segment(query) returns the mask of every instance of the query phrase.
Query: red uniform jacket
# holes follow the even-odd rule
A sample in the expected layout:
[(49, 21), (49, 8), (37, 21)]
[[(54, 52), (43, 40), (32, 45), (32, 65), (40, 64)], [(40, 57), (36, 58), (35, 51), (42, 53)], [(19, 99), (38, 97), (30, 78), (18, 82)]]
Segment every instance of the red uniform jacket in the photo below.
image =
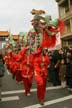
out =
[(22, 77), (26, 77), (24, 78), (28, 77), (32, 77), (33, 75), (33, 55), (32, 54), (28, 55), (30, 56), (24, 55), (24, 58), (22, 64)]
[(34, 70), (36, 76), (37, 75), (41, 75), (39, 76), (46, 75), (48, 74), (48, 72), (47, 68), (50, 62), (50, 60), (48, 56), (48, 55), (43, 56), (40, 54), (36, 56), (34, 60), (34, 66), (35, 72)]

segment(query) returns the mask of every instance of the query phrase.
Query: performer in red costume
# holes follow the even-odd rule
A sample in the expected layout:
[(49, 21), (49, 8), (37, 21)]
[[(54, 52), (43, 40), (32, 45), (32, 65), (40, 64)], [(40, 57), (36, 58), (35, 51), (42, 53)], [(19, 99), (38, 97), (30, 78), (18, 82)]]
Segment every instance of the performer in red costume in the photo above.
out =
[(21, 73), (22, 70), (21, 69), (22, 60), (22, 56), (20, 54), (12, 53), (12, 57), (14, 60), (14, 65), (12, 70), (13, 78), (15, 77), (17, 82), (22, 82), (22, 78)]
[(15, 64), (15, 63), (12, 57), (12, 50), (11, 49), (7, 49), (9, 50), (6, 52), (8, 52), (6, 56), (4, 57), (6, 65), (7, 65), (8, 70), (12, 73), (13, 71), (12, 72), (13, 67)]
[(13, 52), (11, 52), (11, 57), (13, 60), (12, 65), (9, 61), (10, 67), (13, 67), (9, 69), (11, 69), (11, 72), (13, 76), (13, 78), (16, 78), (17, 82), (22, 82), (23, 79), (22, 78), (21, 71), (22, 73), (22, 63), (24, 59), (24, 53), (26, 52), (27, 48), (25, 48), (21, 50), (19, 54), (17, 54)]
[(18, 82), (24, 81), (23, 82), (23, 83), (25, 90), (26, 95), (29, 96), (30, 94), (30, 89), (32, 85), (33, 77), (33, 54), (31, 54), (31, 49), (30, 51), (29, 46), (24, 48), (19, 52), (21, 53), (17, 54), (16, 54), (12, 52), (13, 51), (8, 52), (7, 59), (7, 64), (12, 74), (16, 79)]
[(33, 54), (31, 54), (31, 49), (29, 47), (26, 51), (25, 53), (23, 49), (21, 52), (21, 54), (25, 54), (23, 56), (22, 69), (22, 73), (21, 74), (23, 79), (23, 83), (25, 90), (26, 95), (29, 96), (30, 94), (30, 89), (32, 85), (33, 79)]
[(39, 49), (35, 52), (34, 57), (34, 71), (35, 79), (37, 83), (37, 96), (39, 100), (41, 105), (45, 104), (44, 103), (44, 101), (46, 90), (46, 85), (48, 72), (47, 68), (50, 62), (50, 60), (47, 54), (46, 53), (45, 49), (43, 48), (44, 49), (41, 48), (37, 48)]
[(48, 17), (44, 17), (40, 15), (43, 14), (45, 14), (45, 12), (38, 10), (33, 9), (31, 12), (34, 16), (34, 19), (30, 22), (32, 22), (32, 25), (36, 33), (35, 40), (36, 46), (38, 43), (38, 46), (42, 47), (42, 49), (40, 48), (36, 51), (34, 55), (35, 55), (34, 60), (34, 71), (35, 77), (37, 84), (37, 96), (40, 102), (40, 104), (44, 105), (42, 104), (44, 104), (44, 100), (46, 88), (47, 74), (48, 71), (47, 68), (50, 62), (50, 60), (48, 56), (43, 48), (47, 48), (54, 47), (56, 43), (56, 36), (58, 32), (64, 31), (64, 23), (61, 21), (60, 20), (52, 21), (51, 16), (50, 16), (48, 20)]
[(17, 81), (20, 82), (22, 79), (20, 72), (20, 66), (21, 62), (20, 64), (21, 60), (21, 56), (17, 54), (15, 54), (12, 50), (8, 50), (8, 53), (6, 57), (5, 55), (5, 59), (7, 67), (12, 74), (14, 79), (15, 77)]

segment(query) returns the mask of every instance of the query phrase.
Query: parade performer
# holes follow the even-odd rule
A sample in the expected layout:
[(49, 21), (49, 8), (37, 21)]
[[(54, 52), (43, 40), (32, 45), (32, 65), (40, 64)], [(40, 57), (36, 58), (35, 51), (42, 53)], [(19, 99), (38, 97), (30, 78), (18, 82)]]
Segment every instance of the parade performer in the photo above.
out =
[[(33, 9), (31, 12), (32, 15), (34, 15), (34, 17), (32, 21), (31, 19), (32, 25), (36, 33), (35, 39), (35, 43), (36, 43), (38, 49), (37, 50), (34, 55), (35, 55), (34, 60), (34, 71), (35, 77), (37, 84), (37, 96), (40, 102), (40, 104), (44, 105), (42, 104), (44, 104), (44, 100), (46, 88), (47, 74), (48, 71), (47, 68), (50, 62), (50, 60), (48, 56), (48, 54), (47, 56), (45, 50), (42, 49), (47, 48), (54, 47), (56, 44), (56, 37), (57, 33), (59, 33), (60, 31), (60, 33), (64, 31), (64, 23), (60, 20), (52, 21), (51, 16), (46, 17), (46, 16), (44, 17), (40, 15), (45, 14), (45, 11), (41, 10), (39, 10)], [(40, 38), (40, 42), (39, 40)]]
[(46, 85), (48, 72), (47, 68), (50, 62), (50, 60), (47, 54), (46, 53), (46, 52), (44, 48), (42, 49), (43, 48), (38, 48), (38, 49), (34, 54), (34, 71), (35, 79), (37, 83), (37, 96), (41, 105), (45, 104), (44, 103), (44, 101), (46, 90)]
[(30, 47), (28, 46), (22, 49), (21, 50), (19, 53), (20, 54), (16, 54), (12, 53), (12, 56), (15, 61), (15, 67), (14, 65), (13, 70), (14, 76), (15, 76), (17, 81), (20, 82), (22, 81), (25, 91), (25, 92), (28, 97), (30, 94), (30, 89), (32, 85), (33, 77), (33, 53), (32, 55), (30, 51), (32, 51), (28, 48)]
[(6, 56), (4, 57), (5, 63), (6, 64), (9, 71), (12, 75), (13, 78), (17, 78), (16, 79), (19, 83), (22, 79), (22, 78), (19, 71), (20, 71), (20, 65), (22, 60), (20, 55), (13, 52), (13, 50), (9, 48), (7, 52), (8, 52)]
[(10, 69), (13, 76), (13, 78), (15, 78), (17, 82), (22, 82), (23, 79), (22, 78), (21, 71), (22, 73), (22, 63), (24, 59), (24, 54), (26, 53), (27, 49), (28, 48), (24, 48), (17, 54), (11, 51), (9, 54), (8, 52), (8, 54), (10, 58), (8, 65), (9, 63), (9, 69)]
[[(23, 55), (22, 68), (22, 73), (21, 74), (23, 79), (23, 83), (25, 90), (26, 95), (29, 96), (30, 94), (30, 89), (32, 85), (33, 79), (33, 54), (31, 54), (31, 52), (30, 48), (27, 47), (27, 49), (25, 53), (23, 48), (22, 52), (21, 50), (21, 55)], [(25, 49), (26, 49), (26, 48), (25, 47)]]
[(21, 68), (22, 60), (22, 56), (19, 54), (13, 53), (12, 51), (12, 56), (10, 57), (12, 57), (14, 61), (14, 65), (12, 70), (13, 78), (16, 78), (17, 83), (18, 82), (22, 82), (22, 78), (21, 73), (22, 69)]
[(11, 71), (13, 67), (14, 61), (12, 57), (12, 51), (9, 47), (9, 49), (7, 49), (7, 53), (4, 57), (5, 63), (7, 67), (7, 69), (11, 72), (13, 71)]

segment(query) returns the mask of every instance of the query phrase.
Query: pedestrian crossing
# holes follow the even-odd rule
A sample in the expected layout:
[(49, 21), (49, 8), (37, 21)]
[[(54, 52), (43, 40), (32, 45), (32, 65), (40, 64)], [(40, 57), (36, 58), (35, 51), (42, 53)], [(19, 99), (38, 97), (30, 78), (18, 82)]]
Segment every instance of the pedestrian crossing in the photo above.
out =
[[(25, 93), (25, 90), (13, 90), (11, 91), (2, 91), (1, 94), (2, 96), (9, 95), (14, 95), (22, 93)], [(18, 96), (10, 96), (8, 97), (4, 97), (2, 98), (2, 102), (7, 101), (21, 100), (20, 99), (20, 97)], [(46, 90), (48, 91), (49, 90), (60, 89), (61, 87), (62, 86), (59, 86), (55, 87), (47, 87)], [(37, 89), (35, 88), (30, 90), (32, 91), (30, 92), (36, 92)]]
[[(25, 94), (25, 91), (22, 86), (22, 84), (15, 83), (17, 82), (11, 78), (13, 77), (9, 74), (7, 72), (6, 75), (3, 80), (3, 85), (4, 83), (3, 89), (1, 93), (2, 97), (2, 99), (0, 103), (0, 108), (39, 108), (43, 107), (39, 104), (36, 94), (37, 88), (36, 90), (36, 85), (34, 82), (31, 90), (31, 94), (28, 98)], [(57, 108), (56, 104), (57, 106), (57, 104), (61, 105), (59, 104), (64, 103), (65, 105), (66, 101), (68, 101), (67, 104), (70, 100), (72, 105), (72, 94), (70, 94), (66, 88), (64, 89), (60, 86), (54, 86), (56, 87), (50, 86), (51, 87), (47, 86), (46, 91), (46, 98), (44, 106), (44, 108)], [(72, 107), (67, 107), (67, 106), (66, 104), (65, 108), (72, 108)], [(64, 106), (59, 107), (58, 105), (58, 108), (64, 108)], [(9, 82), (11, 83), (8, 83)]]
[(20, 99), (19, 96), (11, 96), (7, 97), (3, 97), (2, 99), (2, 102), (10, 101), (19, 100)]
[[(62, 102), (69, 99), (72, 99), (72, 95), (68, 96), (67, 96), (60, 98), (49, 101), (45, 102), (44, 107), (47, 106), (57, 103)], [(39, 104), (35, 104), (37, 105), (26, 106), (28, 107), (22, 107), (25, 108), (38, 108), (42, 106)]]
[[(26, 91), (24, 90), (15, 90), (11, 91), (6, 91), (0, 93), (3, 95), (10, 94), (23, 93)], [(56, 86), (58, 87), (47, 87), (46, 90), (52, 90), (57, 89), (61, 89), (61, 86)], [(35, 88), (30, 90), (32, 91), (30, 92), (36, 92), (37, 89)]]
[[(24, 95), (25, 91), (23, 90), (14, 90), (12, 91), (3, 91), (1, 92), (2, 98), (2, 102), (8, 102), (12, 101), (10, 102), (15, 101), (20, 101), (21, 100), (19, 95), (17, 95), (23, 93)], [(47, 102), (47, 99), (44, 105), (44, 107), (47, 106), (59, 103), (67, 100), (72, 99), (72, 94), (69, 94), (69, 95), (61, 97), (56, 99), (48, 100)], [(22, 108), (37, 108), (41, 107), (41, 105), (36, 103), (37, 104), (29, 105), (27, 103), (27, 106), (19, 107)], [(54, 90), (58, 90), (62, 89), (61, 86), (56, 86), (58, 87), (48, 87), (46, 88), (47, 92), (51, 90), (53, 91)], [(31, 88), (31, 93), (36, 92), (36, 88), (32, 89)], [(3, 107), (1, 108), (5, 108), (7, 107)], [(34, 99), (33, 101), (35, 101)], [(8, 97), (8, 95), (9, 95), (9, 96)], [(12, 95), (13, 95), (13, 96), (12, 97)], [(5, 96), (6, 96), (6, 97), (5, 98)], [(28, 97), (27, 96), (27, 98), (28, 98)]]

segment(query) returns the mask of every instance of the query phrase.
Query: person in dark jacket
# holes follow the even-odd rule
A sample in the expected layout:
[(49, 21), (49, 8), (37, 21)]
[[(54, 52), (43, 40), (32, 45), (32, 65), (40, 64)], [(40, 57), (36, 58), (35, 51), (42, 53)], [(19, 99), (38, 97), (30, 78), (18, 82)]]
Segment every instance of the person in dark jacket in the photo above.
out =
[(72, 91), (72, 56), (68, 57), (66, 59), (67, 62), (66, 65), (66, 78), (68, 89), (68, 90)]
[(2, 78), (4, 75), (5, 70), (4, 67), (4, 62), (2, 52), (1, 48), (0, 50), (0, 102), (1, 100), (1, 90), (2, 82)]
[(53, 67), (53, 85), (55, 86), (60, 85), (59, 74), (59, 68), (60, 60), (60, 56), (58, 50), (55, 50), (53, 53), (53, 59), (52, 57)]

